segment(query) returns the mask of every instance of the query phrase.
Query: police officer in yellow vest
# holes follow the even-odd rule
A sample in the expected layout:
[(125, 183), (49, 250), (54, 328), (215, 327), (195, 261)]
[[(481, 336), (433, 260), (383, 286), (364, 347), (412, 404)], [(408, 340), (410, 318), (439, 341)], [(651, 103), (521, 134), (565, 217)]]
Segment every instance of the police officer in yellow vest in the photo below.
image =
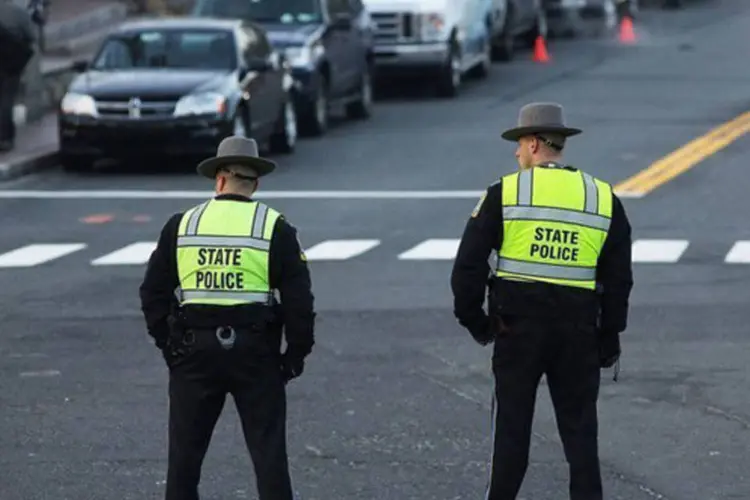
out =
[[(305, 359), (314, 346), (314, 312), (309, 271), (294, 228), (276, 210), (251, 198), (258, 186), (259, 178), (275, 170), (275, 163), (258, 157), (257, 144), (251, 139), (230, 137), (220, 143), (217, 156), (200, 163), (198, 170), (204, 177), (215, 179), (217, 196), (169, 219), (163, 229), (140, 288), (142, 308), (150, 335), (162, 351), (169, 369), (169, 451), (166, 500), (197, 500), (201, 467), (215, 425), (225, 404), (226, 394), (232, 395), (240, 417), (245, 441), (255, 467), (259, 500), (293, 500), (286, 448), (286, 382), (302, 373)], [(282, 327), (287, 346), (282, 356)]]
[[(552, 103), (533, 103), (521, 108), (518, 126), (504, 133), (502, 138), (519, 143), (516, 154), (521, 171), (504, 176), (487, 189), (468, 220), (452, 271), (451, 283), (454, 296), (454, 312), (460, 324), (483, 346), (495, 341), (492, 362), (495, 385), (493, 404), (494, 445), (486, 500), (515, 500), (526, 473), (537, 388), (542, 375), (546, 376), (570, 472), (570, 499), (575, 500), (601, 500), (603, 496), (598, 454), (597, 402), (601, 368), (613, 366), (620, 356), (619, 333), (625, 330), (632, 282), (630, 226), (623, 207), (609, 184), (560, 161), (565, 139), (582, 131), (565, 126), (562, 106)], [(495, 271), (490, 270), (488, 258), (493, 249), (497, 258)], [(486, 291), (488, 298), (488, 312), (483, 309)]]

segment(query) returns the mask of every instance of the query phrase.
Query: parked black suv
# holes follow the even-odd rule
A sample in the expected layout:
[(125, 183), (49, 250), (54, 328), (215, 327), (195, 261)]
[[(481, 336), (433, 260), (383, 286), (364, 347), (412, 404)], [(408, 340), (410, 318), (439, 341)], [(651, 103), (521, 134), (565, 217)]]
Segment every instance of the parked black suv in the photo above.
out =
[(364, 119), (370, 117), (372, 105), (373, 32), (370, 17), (361, 0), (197, 0), (192, 12), (192, 16), (247, 19), (264, 27), (275, 49), (283, 50), (292, 69), (292, 75), (295, 81), (293, 93), (300, 133), (314, 136), (321, 135), (327, 130), (329, 114), (334, 106), (344, 106), (350, 118)]

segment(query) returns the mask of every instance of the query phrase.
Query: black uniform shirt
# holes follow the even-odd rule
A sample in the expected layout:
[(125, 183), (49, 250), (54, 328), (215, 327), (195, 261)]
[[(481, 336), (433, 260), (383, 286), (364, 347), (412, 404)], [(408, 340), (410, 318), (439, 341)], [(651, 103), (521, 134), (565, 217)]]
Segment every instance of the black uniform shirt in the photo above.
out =
[[(488, 187), (484, 200), (480, 202), (467, 223), (452, 271), (451, 284), (454, 296), (454, 313), (461, 325), (473, 332), (483, 334), (488, 324), (488, 319), (483, 307), (490, 268), (488, 261), (491, 252), (500, 248), (503, 240), (502, 191), (502, 179)], [(633, 284), (631, 255), (632, 249), (631, 228), (621, 201), (613, 194), (612, 216), (609, 231), (598, 261), (597, 280), (603, 291), (600, 299), (601, 315), (601, 330), (612, 333), (624, 331), (626, 327), (630, 292)], [(580, 301), (580, 294), (589, 292), (542, 283), (519, 284), (506, 282), (508, 288), (515, 287), (527, 291), (532, 288), (540, 295), (556, 295), (556, 300), (550, 302), (557, 304), (569, 315), (585, 301)], [(540, 313), (554, 315), (555, 311), (533, 311), (534, 304), (528, 304), (531, 313)], [(518, 309), (523, 308), (522, 300), (518, 300)]]
[[(270, 283), (271, 289), (278, 289), (285, 323), (285, 334), (289, 349), (299, 356), (305, 356), (310, 353), (314, 343), (314, 297), (311, 290), (311, 280), (308, 267), (298, 240), (296, 229), (280, 216), (276, 221), (271, 240), (269, 260)], [(182, 213), (177, 213), (172, 216), (163, 227), (157, 246), (149, 261), (143, 282), (140, 287), (141, 307), (147, 324), (148, 332), (155, 340), (158, 345), (163, 345), (170, 333), (167, 321), (171, 308), (176, 302), (174, 291), (180, 285), (177, 271), (176, 240)], [(225, 194), (215, 198), (249, 202), (250, 199), (242, 196)]]

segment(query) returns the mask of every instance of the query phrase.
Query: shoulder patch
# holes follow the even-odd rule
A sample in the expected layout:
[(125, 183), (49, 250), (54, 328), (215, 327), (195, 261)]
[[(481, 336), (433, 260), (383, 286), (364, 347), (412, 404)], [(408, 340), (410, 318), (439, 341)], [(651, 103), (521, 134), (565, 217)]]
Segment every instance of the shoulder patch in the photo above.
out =
[(480, 197), (476, 205), (471, 214), (471, 218), (476, 218), (478, 215), (482, 207), (487, 195), (487, 191), (485, 191)]

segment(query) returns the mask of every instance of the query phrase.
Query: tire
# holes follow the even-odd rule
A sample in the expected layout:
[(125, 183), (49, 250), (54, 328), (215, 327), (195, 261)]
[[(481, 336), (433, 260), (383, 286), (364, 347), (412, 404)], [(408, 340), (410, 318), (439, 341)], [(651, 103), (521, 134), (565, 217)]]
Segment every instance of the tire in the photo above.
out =
[(60, 156), (60, 161), (62, 168), (65, 172), (76, 173), (82, 173), (93, 172), (96, 160), (96, 159), (88, 156), (78, 155), (74, 155), (62, 153)]
[(298, 133), (297, 132), (297, 115), (291, 95), (288, 95), (281, 110), (276, 130), (270, 138), (270, 143), (269, 148), (271, 153), (280, 154), (290, 154), (295, 151)]
[(443, 97), (451, 98), (458, 95), (462, 77), (460, 64), (461, 62), (459, 49), (453, 43), (448, 59), (441, 69), (439, 75), (437, 85), (437, 90), (438, 96)]
[(366, 64), (360, 83), (359, 98), (355, 101), (346, 105), (346, 113), (348, 118), (361, 120), (370, 118), (372, 116), (373, 98), (373, 93), (372, 74), (369, 63)]
[(312, 137), (318, 137), (324, 135), (328, 129), (329, 119), (328, 80), (322, 75), (320, 75), (319, 84), (317, 87), (315, 96), (312, 101), (304, 104), (298, 120), (299, 129), (305, 136)]
[(512, 21), (513, 12), (510, 8), (510, 4), (508, 4), (508, 9), (504, 23), (502, 34), (498, 43), (493, 42), (492, 49), (492, 61), (510, 62), (514, 57), (515, 45), (515, 38), (512, 31), (513, 26)]

